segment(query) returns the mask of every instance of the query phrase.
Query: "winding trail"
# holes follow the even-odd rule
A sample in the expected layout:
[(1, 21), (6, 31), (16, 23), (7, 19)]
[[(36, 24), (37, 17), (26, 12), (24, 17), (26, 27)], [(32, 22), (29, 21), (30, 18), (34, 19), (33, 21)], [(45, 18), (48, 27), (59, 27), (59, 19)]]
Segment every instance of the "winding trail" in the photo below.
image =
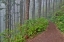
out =
[(47, 31), (45, 31), (34, 38), (26, 40), (28, 41), (26, 42), (64, 42), (64, 38), (60, 31), (57, 29), (55, 24), (51, 22), (49, 22), (49, 25), (47, 29), (45, 30)]

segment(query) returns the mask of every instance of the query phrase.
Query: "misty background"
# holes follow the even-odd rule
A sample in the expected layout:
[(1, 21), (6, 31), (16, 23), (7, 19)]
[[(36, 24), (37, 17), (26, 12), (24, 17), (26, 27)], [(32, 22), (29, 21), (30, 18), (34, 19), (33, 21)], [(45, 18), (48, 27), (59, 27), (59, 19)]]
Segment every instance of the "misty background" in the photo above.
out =
[[(49, 19), (53, 16), (54, 12), (58, 10), (60, 8), (60, 4), (61, 4), (60, 0), (42, 0), (41, 7), (41, 17), (45, 17), (45, 18)], [(10, 23), (11, 27), (11, 28), (15, 28), (15, 24), (18, 23), (20, 23), (20, 7), (21, 9), (20, 5), (21, 1), (20, 3), (21, 0), (15, 0), (15, 2), (14, 4), (14, 0), (11, 0), (11, 7), (10, 5), (11, 9), (11, 25)], [(0, 32), (2, 32), (6, 29), (5, 25), (6, 27), (6, 21), (5, 23), (6, 19), (6, 0), (0, 0)], [(32, 14), (33, 4), (33, 0), (30, 0), (29, 14), (29, 19), (32, 19)], [(39, 5), (37, 4), (40, 3), (36, 0), (35, 1), (35, 18), (38, 18), (39, 14), (38, 13), (38, 9)], [(23, 8), (23, 16), (22, 20), (23, 18), (22, 23), (25, 21), (23, 21), (24, 19), (25, 5), (25, 0), (23, 0), (23, 5), (24, 3)], [(64, 0), (61, 1), (64, 2)], [(47, 1), (47, 2), (46, 3), (46, 1)]]

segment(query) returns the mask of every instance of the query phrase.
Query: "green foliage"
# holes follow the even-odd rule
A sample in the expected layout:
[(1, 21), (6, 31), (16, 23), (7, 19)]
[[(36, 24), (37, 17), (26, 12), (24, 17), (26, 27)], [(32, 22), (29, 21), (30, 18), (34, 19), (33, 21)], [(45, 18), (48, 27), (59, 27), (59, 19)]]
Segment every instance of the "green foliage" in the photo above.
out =
[(57, 12), (56, 11), (54, 18), (53, 16), (51, 20), (55, 23), (56, 23), (56, 24), (61, 32), (64, 32), (64, 6), (62, 6), (60, 10)]
[(16, 32), (15, 34), (15, 31), (11, 30), (9, 32), (8, 28), (7, 30), (4, 30), (6, 31), (1, 34), (2, 36), (1, 37), (3, 38), (2, 42), (25, 42), (25, 38), (22, 36), (20, 32)]
[[(13, 30), (8, 31), (10, 30), (5, 30), (7, 31), (3, 33), (2, 35), (3, 39), (4, 37), (3, 42), (9, 42), (7, 41), (12, 42), (26, 42), (24, 41), (28, 38), (25, 37), (29, 37), (30, 38), (39, 33), (45, 31), (46, 27), (47, 27), (48, 23), (47, 19), (43, 18), (37, 18), (39, 19), (31, 20), (27, 20), (21, 27), (20, 25), (16, 28)], [(11, 34), (11, 38), (10, 36)]]
[(61, 30), (63, 33), (64, 31), (64, 15), (62, 16), (57, 16), (56, 20), (55, 24), (56, 23), (60, 31)]
[(44, 31), (46, 28), (48, 24), (48, 21), (47, 20), (43, 18), (38, 18), (40, 19), (32, 20), (27, 21), (29, 22), (27, 26), (29, 26), (26, 28), (28, 28), (27, 32), (29, 36), (31, 36), (40, 32)]

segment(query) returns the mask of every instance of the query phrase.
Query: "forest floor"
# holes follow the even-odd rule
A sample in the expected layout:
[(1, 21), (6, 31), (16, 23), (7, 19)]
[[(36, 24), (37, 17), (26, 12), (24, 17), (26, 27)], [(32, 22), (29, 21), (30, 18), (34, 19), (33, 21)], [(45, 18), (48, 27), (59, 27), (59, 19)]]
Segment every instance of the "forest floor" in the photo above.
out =
[(42, 33), (31, 39), (28, 39), (27, 42), (64, 42), (64, 35), (59, 31), (54, 23), (50, 22), (49, 21), (49, 25), (46, 30), (47, 31), (45, 31)]

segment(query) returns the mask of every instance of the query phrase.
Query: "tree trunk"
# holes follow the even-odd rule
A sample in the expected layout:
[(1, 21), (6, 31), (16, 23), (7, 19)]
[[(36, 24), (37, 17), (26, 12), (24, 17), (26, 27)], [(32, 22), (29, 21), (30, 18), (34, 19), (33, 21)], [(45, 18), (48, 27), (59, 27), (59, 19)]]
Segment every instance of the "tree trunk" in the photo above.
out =
[[(53, 13), (54, 15), (55, 7), (55, 0), (53, 0)], [(53, 16), (53, 15), (52, 14), (52, 16)]]
[(38, 18), (42, 17), (41, 16), (41, 6), (42, 0), (38, 0)]
[(23, 0), (21, 0), (20, 3), (20, 25), (24, 24), (23, 23)]
[[(6, 9), (6, 23), (5, 21), (6, 25), (5, 23), (7, 29), (8, 29), (8, 36), (10, 39), (11, 35), (9, 33), (10, 33), (11, 27), (11, 0), (7, 0)], [(8, 41), (9, 42), (11, 42), (9, 38)]]
[(28, 20), (29, 18), (29, 12), (30, 0), (26, 0), (25, 12), (25, 20)]
[(50, 15), (50, 0), (48, 2), (48, 11)]
[(6, 28), (11, 29), (11, 0), (7, 0), (6, 11)]
[(32, 19), (35, 19), (35, 0), (32, 0), (33, 4), (32, 11)]
[(13, 22), (14, 25), (13, 28), (17, 28), (15, 26), (15, 19), (16, 21), (15, 16), (16, 16), (15, 13), (15, 0), (13, 0), (13, 10), (14, 18), (13, 16), (14, 20), (14, 24)]
[(46, 11), (45, 16), (47, 19), (47, 0), (46, 1)]
[(44, 0), (43, 1), (43, 18), (44, 16)]

